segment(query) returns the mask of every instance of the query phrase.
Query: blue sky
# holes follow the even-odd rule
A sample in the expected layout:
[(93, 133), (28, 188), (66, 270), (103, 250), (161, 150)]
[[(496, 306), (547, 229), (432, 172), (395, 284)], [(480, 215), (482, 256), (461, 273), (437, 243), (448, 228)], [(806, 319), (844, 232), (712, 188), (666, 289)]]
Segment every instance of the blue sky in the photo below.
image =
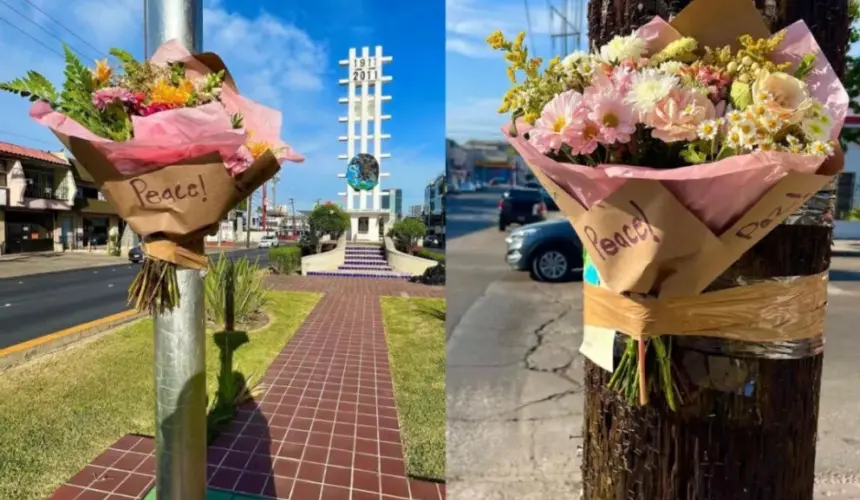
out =
[[(520, 30), (528, 33), (526, 43), (532, 54), (546, 59), (564, 52), (559, 41), (554, 53), (550, 33), (562, 32), (558, 18), (550, 24), (550, 5), (562, 11), (562, 0), (446, 0), (446, 80), (447, 136), (458, 141), (470, 139), (501, 139), (500, 127), (506, 122), (507, 117), (496, 113), (502, 97), (510, 85), (505, 73), (506, 64), (501, 53), (490, 49), (483, 40), (492, 32), (500, 28), (508, 38), (513, 38)], [(587, 2), (583, 0), (569, 0), (569, 19), (573, 21), (575, 12), (579, 10), (582, 24), (580, 43), (586, 48), (584, 10)], [(569, 38), (568, 51), (575, 50), (574, 38)]]
[[(336, 194), (345, 190), (345, 182), (336, 175), (345, 171), (346, 161), (337, 158), (346, 152), (346, 143), (337, 142), (338, 136), (346, 134), (346, 124), (337, 121), (347, 110), (337, 99), (346, 95), (346, 87), (337, 84), (347, 73), (337, 62), (347, 57), (349, 47), (382, 45), (385, 53), (395, 59), (383, 68), (394, 79), (383, 88), (393, 100), (383, 103), (383, 112), (393, 117), (383, 123), (383, 131), (393, 137), (383, 142), (383, 151), (392, 154), (381, 167), (391, 175), (383, 181), (383, 188), (403, 188), (404, 206), (423, 203), (423, 186), (444, 169), (445, 92), (444, 81), (444, 6), (439, 2), (395, 2), (384, 0), (319, 0), (311, 2), (204, 0), (204, 50), (220, 53), (236, 80), (241, 93), (284, 112), (283, 139), (306, 157), (305, 164), (284, 164), (276, 195), (278, 205), (294, 197), (297, 209), (309, 208), (316, 199), (340, 201)], [(143, 51), (142, 0), (22, 0), (0, 3), (0, 53), (4, 54), (0, 80), (6, 81), (34, 68), (60, 84), (63, 64), (52, 50), (60, 50), (60, 38), (92, 60), (111, 47), (122, 47), (141, 57)], [(29, 120), (24, 99), (0, 93), (0, 140), (54, 151), (61, 147), (51, 133)], [(42, 42), (44, 46), (4, 23), (5, 19)], [(58, 25), (38, 9), (63, 23)], [(74, 35), (62, 27), (77, 28)]]

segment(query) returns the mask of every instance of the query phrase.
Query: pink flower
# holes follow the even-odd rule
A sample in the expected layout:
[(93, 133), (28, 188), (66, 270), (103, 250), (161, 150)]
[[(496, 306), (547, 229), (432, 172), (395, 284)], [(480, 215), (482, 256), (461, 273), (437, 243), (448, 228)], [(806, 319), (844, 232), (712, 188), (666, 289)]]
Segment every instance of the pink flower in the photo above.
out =
[(135, 94), (125, 88), (117, 87), (107, 87), (94, 91), (91, 97), (92, 103), (98, 110), (103, 111), (110, 103), (119, 102), (130, 108), (136, 107), (139, 103)]
[(574, 154), (591, 154), (597, 149), (599, 142), (601, 129), (599, 124), (586, 117), (576, 121), (571, 127), (568, 142)]
[(629, 142), (631, 134), (635, 132), (635, 115), (630, 104), (626, 103), (622, 94), (616, 91), (609, 91), (590, 95), (588, 100), (589, 108), (588, 119), (599, 127), (598, 141), (603, 144), (625, 143)]
[(715, 118), (716, 114), (714, 105), (707, 96), (699, 92), (677, 89), (673, 89), (666, 97), (659, 101), (653, 110), (644, 117), (645, 124), (653, 128), (652, 136), (667, 143), (694, 140), (697, 136), (697, 127), (701, 122)]
[(582, 95), (575, 91), (569, 90), (558, 95), (545, 105), (533, 128), (529, 132), (529, 141), (543, 153), (559, 149), (564, 144), (569, 144), (570, 127), (581, 118), (585, 110), (582, 105), (583, 101)]
[(139, 108), (138, 112), (141, 116), (146, 117), (162, 111), (170, 110), (175, 108), (175, 106), (170, 104), (162, 103), (153, 103)]

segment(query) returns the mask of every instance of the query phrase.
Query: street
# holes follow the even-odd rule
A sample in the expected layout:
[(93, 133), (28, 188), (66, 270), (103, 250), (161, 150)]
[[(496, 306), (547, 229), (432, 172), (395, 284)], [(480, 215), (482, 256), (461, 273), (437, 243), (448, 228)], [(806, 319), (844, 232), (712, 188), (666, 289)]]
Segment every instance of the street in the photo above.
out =
[[(458, 235), (448, 239), (448, 322), (447, 367), (448, 442), (448, 499), (455, 500), (578, 498), (580, 490), (579, 455), (583, 396), (581, 392), (582, 358), (578, 352), (582, 331), (580, 283), (554, 285), (533, 282), (527, 274), (508, 270), (503, 260), (505, 235), (494, 226), (498, 193), (479, 192), (449, 197), (448, 233)], [(825, 363), (818, 434), (816, 499), (860, 499), (860, 443), (854, 431), (860, 420), (860, 366), (856, 362), (856, 305), (860, 292), (860, 257), (835, 257), (832, 263)], [(476, 220), (457, 227), (467, 216), (477, 216)], [(468, 215), (454, 212), (460, 207), (468, 207)]]
[[(128, 289), (141, 264), (118, 265), (62, 271), (0, 279), (0, 349), (67, 328), (94, 320), (129, 309), (126, 301)], [(232, 259), (248, 257), (252, 260), (259, 258), (259, 265), (266, 268), (268, 261), (267, 249), (248, 249), (225, 253)]]

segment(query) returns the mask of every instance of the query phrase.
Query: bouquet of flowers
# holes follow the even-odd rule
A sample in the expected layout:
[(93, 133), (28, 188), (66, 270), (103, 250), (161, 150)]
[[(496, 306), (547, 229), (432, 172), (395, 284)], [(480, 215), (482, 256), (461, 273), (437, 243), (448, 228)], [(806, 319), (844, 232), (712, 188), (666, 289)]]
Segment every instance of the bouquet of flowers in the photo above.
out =
[(141, 310), (162, 311), (172, 309), (179, 301), (175, 272), (178, 265), (201, 269), (207, 265), (202, 239), (232, 209), (278, 171), (283, 161), (300, 162), (304, 160), (280, 139), (281, 113), (239, 96), (234, 81), (219, 57), (211, 53), (192, 55), (176, 41), (168, 41), (147, 61), (138, 61), (121, 49), (110, 50), (119, 63), (114, 68), (105, 60), (96, 62), (94, 69), (86, 66), (65, 46), (65, 81), (60, 91), (44, 76), (32, 70), (24, 77), (0, 84), (1, 89), (33, 100), (30, 117), (51, 129), (98, 182), (101, 189), (134, 231), (146, 239), (145, 250), (149, 257), (129, 290), (129, 301)]
[[(699, 11), (708, 0), (696, 0), (669, 24), (658, 17), (630, 35), (618, 36), (591, 53), (579, 52), (551, 60), (543, 69), (540, 58), (529, 58), (522, 32), (512, 41), (495, 31), (486, 42), (504, 53), (512, 86), (503, 99), (499, 113), (511, 113), (513, 120), (504, 132), (577, 229), (603, 284), (603, 290), (585, 285), (585, 320), (631, 335), (609, 383), (632, 401), (648, 402), (647, 369), (654, 370), (668, 406), (675, 410), (680, 395), (670, 360), (671, 338), (660, 335), (686, 334), (737, 338), (739, 330), (757, 332), (740, 340), (779, 340), (777, 328), (731, 322), (731, 306), (714, 313), (715, 293), (702, 293), (712, 280), (831, 179), (843, 166), (836, 140), (846, 115), (848, 97), (803, 21), (771, 36), (753, 5), (722, 20)], [(645, 363), (653, 347), (654, 361)]]

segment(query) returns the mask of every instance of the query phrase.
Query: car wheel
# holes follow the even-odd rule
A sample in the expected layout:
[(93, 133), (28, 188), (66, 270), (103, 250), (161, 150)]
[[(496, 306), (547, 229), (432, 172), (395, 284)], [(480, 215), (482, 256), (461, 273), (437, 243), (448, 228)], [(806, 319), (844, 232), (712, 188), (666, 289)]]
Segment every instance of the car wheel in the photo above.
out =
[(574, 259), (572, 259), (570, 253), (557, 246), (547, 246), (549, 247), (539, 248), (533, 255), (531, 265), (531, 272), (532, 278), (541, 281), (556, 283), (570, 280), (572, 273), (572, 264)]

